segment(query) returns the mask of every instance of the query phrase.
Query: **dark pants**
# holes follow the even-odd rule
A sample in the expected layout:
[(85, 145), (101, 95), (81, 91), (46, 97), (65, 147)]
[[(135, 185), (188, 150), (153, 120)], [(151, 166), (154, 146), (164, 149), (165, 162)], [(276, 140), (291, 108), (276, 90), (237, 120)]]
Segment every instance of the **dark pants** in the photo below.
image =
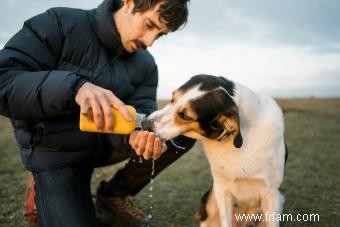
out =
[[(67, 167), (37, 172), (33, 172), (35, 182), (36, 196), (36, 201), (38, 213), (38, 218), (39, 226), (46, 226), (50, 227), (57, 226), (68, 226), (72, 227), (95, 226), (97, 225), (95, 210), (91, 196), (90, 186), (93, 167), (72, 166)], [(109, 181), (108, 186), (113, 195), (123, 197), (129, 195), (134, 195), (140, 191), (143, 187), (149, 183), (152, 169), (152, 161), (150, 160), (140, 163), (138, 159), (131, 158), (124, 168), (120, 169), (113, 178)], [(166, 152), (155, 162), (155, 176), (189, 150), (194, 144), (193, 140), (188, 140), (180, 145), (186, 148), (183, 150), (170, 146)], [(105, 158), (105, 165), (116, 163), (128, 158), (130, 156), (117, 153), (114, 153)], [(104, 165), (99, 162), (98, 165)]]
[(79, 226), (90, 227), (97, 226), (96, 215), (94, 205), (91, 196), (90, 185), (91, 175), (93, 170), (92, 168), (70, 167), (64, 167), (64, 168), (49, 170), (41, 172), (33, 173), (36, 194), (35, 198), (37, 210), (39, 226), (54, 227), (75, 227)]

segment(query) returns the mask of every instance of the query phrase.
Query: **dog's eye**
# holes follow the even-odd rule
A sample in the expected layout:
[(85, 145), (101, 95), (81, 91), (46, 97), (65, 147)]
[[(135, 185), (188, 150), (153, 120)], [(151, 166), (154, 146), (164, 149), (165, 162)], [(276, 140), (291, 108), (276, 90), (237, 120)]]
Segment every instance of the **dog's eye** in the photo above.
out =
[(193, 119), (187, 115), (186, 116), (185, 112), (181, 111), (183, 112), (179, 112), (178, 114), (181, 119), (187, 121), (192, 121)]

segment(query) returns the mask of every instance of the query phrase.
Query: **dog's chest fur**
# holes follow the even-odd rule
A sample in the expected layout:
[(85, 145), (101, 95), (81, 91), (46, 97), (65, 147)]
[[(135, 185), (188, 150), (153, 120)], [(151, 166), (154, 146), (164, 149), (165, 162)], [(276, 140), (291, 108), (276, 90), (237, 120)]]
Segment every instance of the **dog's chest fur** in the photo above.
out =
[(238, 149), (234, 149), (233, 147), (219, 144), (210, 141), (208, 142), (203, 142), (205, 153), (210, 164), (211, 171), (214, 179), (214, 185), (220, 187), (224, 188), (232, 194), (236, 202), (245, 206), (256, 207), (259, 202), (259, 195), (263, 189), (267, 177), (264, 169), (265, 161), (253, 154), (251, 155), (244, 153)]
[(260, 170), (264, 167), (261, 158), (251, 154), (243, 153), (238, 149), (236, 149), (231, 146), (220, 144), (213, 141), (208, 142), (203, 142), (204, 150), (213, 171), (217, 172), (230, 180), (233, 180), (243, 178), (254, 178), (258, 175)]

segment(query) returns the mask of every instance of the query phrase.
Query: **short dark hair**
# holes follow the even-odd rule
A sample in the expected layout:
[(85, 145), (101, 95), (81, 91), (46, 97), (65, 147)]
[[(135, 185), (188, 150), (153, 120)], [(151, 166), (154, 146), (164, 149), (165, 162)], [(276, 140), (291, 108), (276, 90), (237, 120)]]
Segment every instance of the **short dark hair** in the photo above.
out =
[(143, 12), (152, 8), (158, 4), (160, 1), (161, 3), (159, 10), (160, 19), (164, 20), (168, 29), (172, 32), (178, 30), (182, 25), (186, 24), (188, 17), (188, 8), (187, 3), (191, 0), (133, 0), (135, 4), (135, 6), (132, 12), (134, 13), (139, 12)]

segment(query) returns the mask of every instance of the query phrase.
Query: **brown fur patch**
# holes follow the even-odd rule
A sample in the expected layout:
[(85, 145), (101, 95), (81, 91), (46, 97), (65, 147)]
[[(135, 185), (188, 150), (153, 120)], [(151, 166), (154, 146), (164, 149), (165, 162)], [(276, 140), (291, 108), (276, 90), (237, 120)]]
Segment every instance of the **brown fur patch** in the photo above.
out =
[(212, 188), (209, 188), (209, 190), (205, 192), (201, 198), (201, 205), (198, 211), (196, 212), (195, 217), (196, 222), (198, 223), (205, 220), (208, 216), (207, 211), (207, 205), (212, 192)]
[(215, 196), (211, 187), (202, 197), (201, 200), (201, 204), (200, 209), (196, 212), (195, 219), (198, 224), (202, 223), (203, 221), (206, 225), (211, 226), (218, 226), (219, 221), (219, 217), (217, 205)]
[(184, 94), (183, 91), (182, 91), (178, 89), (174, 91), (172, 95), (171, 103), (174, 103)]
[[(201, 135), (203, 135), (203, 131), (200, 127), (199, 123), (195, 120), (197, 120), (197, 114), (192, 108), (190, 104), (191, 103), (187, 103), (183, 106), (182, 106), (177, 110), (174, 121), (177, 126), (181, 128), (182, 133), (193, 131)], [(186, 120), (180, 117), (180, 113), (184, 113), (187, 117), (191, 118), (193, 120)]]
[(237, 115), (228, 116), (222, 115), (221, 117), (220, 115), (219, 121), (223, 124), (225, 129), (229, 132), (235, 134), (237, 134), (239, 132), (240, 128), (239, 119)]

